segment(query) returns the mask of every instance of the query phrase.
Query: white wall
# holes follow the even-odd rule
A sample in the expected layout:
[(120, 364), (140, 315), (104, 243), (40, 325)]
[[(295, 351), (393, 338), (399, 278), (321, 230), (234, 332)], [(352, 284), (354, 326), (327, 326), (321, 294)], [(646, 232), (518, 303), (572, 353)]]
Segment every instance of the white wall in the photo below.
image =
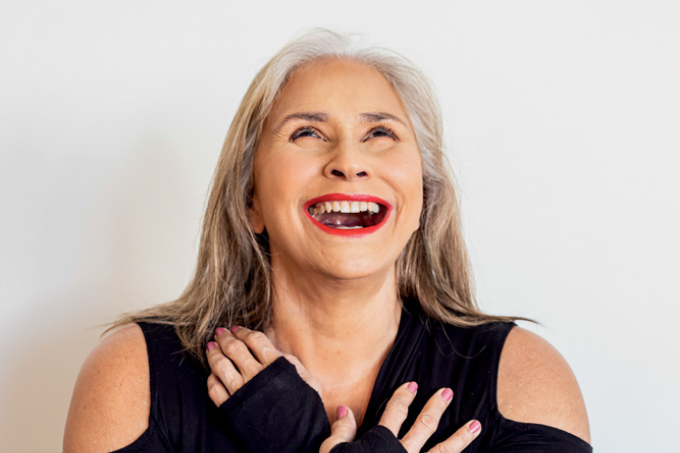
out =
[(123, 312), (176, 298), (192, 274), (204, 199), (221, 144), (237, 104), (256, 70), (295, 33), (315, 25), (366, 34), (414, 59), (435, 82), (444, 112), (448, 147), (461, 187), (465, 227), (483, 307), (490, 312), (531, 316), (543, 322), (537, 330), (561, 350), (579, 378), (590, 416), (594, 444), (598, 452), (669, 451), (675, 443), (680, 399), (678, 320), (680, 257), (679, 127), (680, 123), (680, 7), (673, 1), (610, 1), (416, 2), (400, 6), (391, 1), (283, 2), (178, 1), (174, 0), (97, 2), (70, 0), (7, 2), (0, 9), (0, 451), (58, 452), (70, 394), (80, 364), (97, 341), (101, 325)]

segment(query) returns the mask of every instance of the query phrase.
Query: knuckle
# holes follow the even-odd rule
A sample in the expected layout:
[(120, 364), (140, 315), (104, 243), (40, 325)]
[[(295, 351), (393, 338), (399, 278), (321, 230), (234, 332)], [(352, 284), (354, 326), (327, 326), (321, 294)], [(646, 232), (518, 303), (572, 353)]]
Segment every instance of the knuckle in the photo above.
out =
[(425, 413), (418, 416), (417, 421), (418, 423), (426, 432), (431, 434), (434, 433), (437, 427), (437, 422), (435, 417), (427, 413)]
[(395, 414), (401, 418), (402, 419), (406, 419), (408, 416), (408, 407), (404, 405), (398, 405), (395, 409)]
[(227, 377), (231, 374), (233, 366), (228, 359), (224, 357), (220, 357), (215, 363), (214, 370), (218, 375), (223, 377)]
[(222, 347), (223, 351), (227, 356), (239, 354), (242, 350), (243, 344), (240, 340), (231, 339)]
[(394, 409), (394, 414), (400, 418), (401, 419), (406, 419), (408, 416), (408, 409), (409, 408), (404, 405), (397, 405)]
[(346, 416), (345, 418), (337, 420), (335, 424), (336, 424), (336, 428), (338, 433), (343, 434), (348, 432), (352, 427), (352, 423)]
[(259, 331), (250, 331), (247, 335), (247, 341), (250, 342), (258, 344), (268, 340), (267, 339), (267, 338), (263, 332)]
[(216, 385), (218, 384), (214, 384), (209, 386), (208, 390), (208, 394), (212, 401), (216, 403), (219, 402), (220, 398), (222, 394), (221, 389)]
[(344, 442), (353, 440), (354, 434), (354, 426), (350, 421), (346, 420), (339, 420), (335, 423), (334, 423), (332, 436), (339, 442)]
[(230, 389), (232, 394), (242, 387), (242, 380), (240, 377), (231, 375), (233, 376), (228, 377), (227, 387)]
[(387, 411), (394, 416), (396, 416), (405, 419), (408, 415), (408, 406), (402, 401), (397, 400), (393, 400), (388, 403), (386, 410)]
[(244, 366), (244, 368), (248, 370), (251, 373), (259, 373), (263, 368), (262, 364), (260, 362), (253, 358), (249, 358), (246, 362)]

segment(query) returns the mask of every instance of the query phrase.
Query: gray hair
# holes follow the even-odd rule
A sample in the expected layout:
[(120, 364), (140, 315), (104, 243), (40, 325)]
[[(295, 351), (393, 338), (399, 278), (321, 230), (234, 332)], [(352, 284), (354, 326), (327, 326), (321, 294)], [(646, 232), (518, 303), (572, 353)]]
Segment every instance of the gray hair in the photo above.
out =
[(454, 187), (454, 180), (443, 151), (441, 115), (431, 84), (418, 68), (406, 58), (388, 49), (362, 46), (350, 37), (322, 29), (316, 29), (306, 33), (284, 46), (258, 73), (245, 94), (228, 132), (214, 175), (203, 224), (195, 276), (177, 300), (122, 317), (113, 326), (143, 320), (173, 325), (184, 346), (202, 361), (204, 344), (211, 339), (215, 328), (221, 325), (241, 325), (262, 330), (271, 323), (272, 281), (267, 237), (253, 232), (247, 212), (252, 200), (254, 158), (263, 127), (279, 93), (295, 71), (315, 62), (336, 59), (347, 59), (375, 68), (387, 79), (406, 107), (423, 161), (423, 206), (419, 228), (412, 236), (396, 262), (399, 297), (416, 299), (428, 315), (441, 322), (462, 326), (468, 326), (497, 321), (512, 321), (525, 318), (486, 315), (480, 311), (475, 301), (472, 276), (461, 227), (459, 206)]

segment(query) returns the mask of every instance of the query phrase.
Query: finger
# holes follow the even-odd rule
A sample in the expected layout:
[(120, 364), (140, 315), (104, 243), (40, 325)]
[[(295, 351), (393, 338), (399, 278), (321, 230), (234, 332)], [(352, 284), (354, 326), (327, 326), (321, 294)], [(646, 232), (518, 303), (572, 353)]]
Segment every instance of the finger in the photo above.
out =
[(414, 399), (418, 387), (416, 382), (409, 382), (401, 385), (393, 394), (387, 404), (379, 424), (386, 427), (397, 437), (403, 423), (406, 419), (408, 415), (408, 410), (410, 405)]
[(207, 355), (208, 361), (212, 374), (216, 376), (221, 382), (229, 393), (230, 395), (242, 387), (245, 382), (240, 372), (235, 368), (233, 363), (224, 355), (217, 343), (213, 342), (209, 342), (207, 346)]
[(436, 430), (443, 412), (448, 406), (453, 396), (451, 389), (445, 388), (435, 393), (428, 401), (414, 423), (412, 427), (400, 442), (408, 452), (419, 452), (421, 448)]
[(243, 377), (243, 381), (247, 382), (260, 372), (265, 367), (256, 359), (255, 359), (247, 346), (243, 341), (237, 338), (228, 330), (221, 327), (215, 331), (215, 338), (225, 356), (231, 360)]
[(237, 326), (231, 327), (231, 333), (237, 338), (244, 342), (257, 360), (266, 367), (281, 356), (283, 354), (278, 350), (277, 350), (263, 332), (252, 330)]
[(218, 377), (212, 374), (208, 378), (207, 382), (208, 392), (209, 396), (218, 408), (223, 403), (229, 398), (229, 394), (227, 390)]
[(430, 453), (460, 453), (478, 436), (481, 431), (481, 425), (477, 420), (472, 420), (462, 427), (451, 436), (443, 442), (438, 444), (430, 450)]
[(327, 453), (338, 444), (344, 442), (350, 442), (355, 439), (357, 427), (355, 418), (351, 409), (345, 406), (339, 406), (337, 409), (337, 418), (331, 427), (331, 436), (322, 443), (319, 453)]

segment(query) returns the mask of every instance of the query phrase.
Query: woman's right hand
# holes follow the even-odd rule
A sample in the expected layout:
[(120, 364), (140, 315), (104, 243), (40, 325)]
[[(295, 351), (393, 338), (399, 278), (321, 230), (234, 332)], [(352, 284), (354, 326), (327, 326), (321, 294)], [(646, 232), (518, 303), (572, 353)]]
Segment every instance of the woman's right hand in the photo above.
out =
[(282, 356), (294, 365), (300, 377), (321, 396), (321, 387), (318, 381), (310, 374), (299, 360), (293, 355), (284, 353), (274, 346), (264, 333), (235, 325), (228, 330), (221, 326), (215, 331), (214, 341), (207, 344), (207, 357), (211, 372), (207, 382), (209, 396), (217, 407), (221, 406), (226, 400), (244, 385), (277, 359)]
[[(451, 389), (445, 388), (436, 392), (428, 401), (407, 434), (398, 440), (408, 453), (418, 453), (429, 438), (436, 430), (442, 414), (449, 404), (453, 395)], [(414, 399), (418, 385), (414, 382), (402, 384), (394, 393), (387, 405), (379, 424), (386, 428), (396, 437), (408, 414), (408, 408)], [(356, 422), (351, 409), (341, 405), (338, 409), (338, 417), (331, 427), (331, 436), (322, 443), (319, 453), (328, 453), (340, 443), (353, 441), (357, 430)], [(481, 432), (481, 426), (478, 421), (471, 420), (459, 429), (449, 438), (430, 449), (428, 453), (459, 453), (471, 443)]]

